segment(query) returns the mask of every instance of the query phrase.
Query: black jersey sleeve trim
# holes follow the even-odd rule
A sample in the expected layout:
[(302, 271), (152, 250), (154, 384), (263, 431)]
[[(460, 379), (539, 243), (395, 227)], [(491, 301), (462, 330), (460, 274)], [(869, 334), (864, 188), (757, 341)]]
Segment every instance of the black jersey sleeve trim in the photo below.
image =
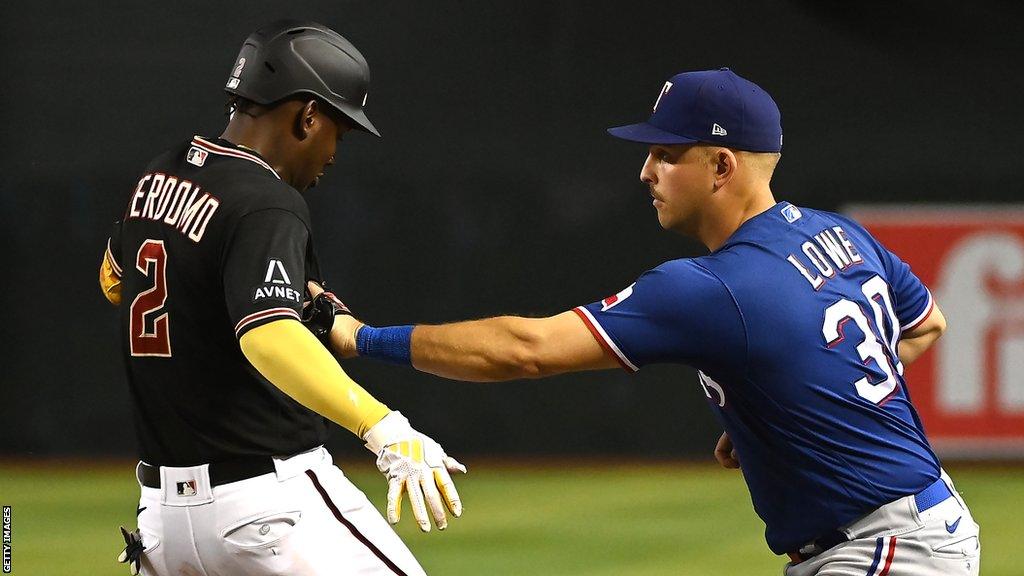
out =
[(294, 310), (290, 308), (279, 307), (255, 312), (244, 317), (236, 324), (235, 331), (236, 338), (240, 338), (249, 329), (254, 328), (257, 323), (261, 324), (266, 323), (271, 320), (285, 319), (290, 318), (301, 321), (299, 314)]

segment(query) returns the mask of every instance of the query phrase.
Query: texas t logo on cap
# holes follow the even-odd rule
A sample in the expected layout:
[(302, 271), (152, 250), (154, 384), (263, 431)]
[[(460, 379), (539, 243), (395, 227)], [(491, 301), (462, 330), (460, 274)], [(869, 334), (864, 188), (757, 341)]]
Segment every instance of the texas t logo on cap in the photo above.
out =
[(662, 96), (669, 92), (672, 87), (672, 81), (666, 81), (663, 87), (656, 100), (652, 111), (656, 112), (659, 104), (661, 100)]

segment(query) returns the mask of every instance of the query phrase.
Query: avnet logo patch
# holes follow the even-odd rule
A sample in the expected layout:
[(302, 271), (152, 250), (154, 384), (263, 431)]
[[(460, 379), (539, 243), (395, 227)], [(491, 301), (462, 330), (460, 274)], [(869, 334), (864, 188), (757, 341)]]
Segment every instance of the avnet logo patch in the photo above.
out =
[(268, 299), (302, 303), (302, 294), (297, 290), (291, 287), (291, 281), (282, 260), (271, 258), (268, 263), (264, 279), (262, 284), (254, 288), (252, 301), (256, 302)]
[(302, 302), (300, 293), (296, 290), (287, 286), (264, 285), (255, 288), (253, 298), (253, 302), (255, 302), (267, 299), (281, 300), (298, 303)]

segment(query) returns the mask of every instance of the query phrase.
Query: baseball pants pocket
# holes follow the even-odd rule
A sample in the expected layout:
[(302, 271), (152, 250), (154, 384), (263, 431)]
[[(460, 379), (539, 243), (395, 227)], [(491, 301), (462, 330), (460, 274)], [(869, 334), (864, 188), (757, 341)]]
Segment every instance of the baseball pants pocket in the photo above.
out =
[(217, 565), (233, 574), (264, 575), (318, 574), (304, 564), (303, 558), (295, 553), (296, 547), (293, 542), (297, 538), (302, 538), (301, 511), (275, 513), (245, 520), (230, 527), (222, 536), (223, 552)]
[(928, 539), (930, 550), (931, 560), (938, 566), (943, 566), (943, 574), (961, 574), (969, 576), (976, 576), (980, 570), (980, 528), (969, 515), (965, 515), (959, 522), (958, 530), (954, 530), (954, 536), (948, 533), (951, 525), (948, 521), (936, 529)]
[(240, 548), (254, 548), (272, 546), (278, 543), (293, 531), (302, 518), (302, 511), (289, 511), (269, 514), (260, 514), (253, 518), (245, 518), (223, 530), (222, 537), (227, 543)]
[(978, 537), (975, 535), (970, 536), (954, 538), (941, 541), (933, 545), (932, 550), (936, 556), (958, 558), (976, 557), (980, 555), (980, 546)]

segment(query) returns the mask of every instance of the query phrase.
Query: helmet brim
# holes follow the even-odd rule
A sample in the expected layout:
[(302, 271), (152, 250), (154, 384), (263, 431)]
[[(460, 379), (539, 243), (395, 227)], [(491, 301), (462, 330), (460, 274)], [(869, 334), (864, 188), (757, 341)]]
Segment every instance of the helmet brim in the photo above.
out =
[(353, 124), (353, 128), (362, 131), (369, 133), (377, 137), (382, 137), (379, 131), (369, 119), (362, 109), (356, 109), (348, 110), (342, 109), (341, 111)]

